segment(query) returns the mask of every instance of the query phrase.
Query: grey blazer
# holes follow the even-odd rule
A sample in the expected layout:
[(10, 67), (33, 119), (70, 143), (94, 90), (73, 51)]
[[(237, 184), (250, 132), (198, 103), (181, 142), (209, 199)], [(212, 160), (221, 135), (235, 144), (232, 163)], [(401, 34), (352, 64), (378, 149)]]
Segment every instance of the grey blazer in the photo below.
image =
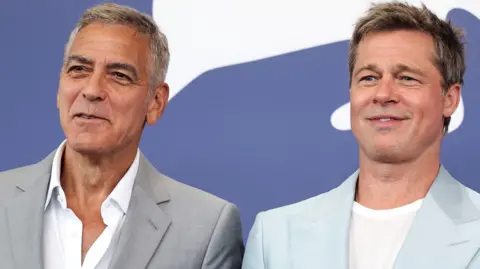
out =
[[(160, 174), (149, 162), (142, 153), (130, 204), (122, 229), (116, 252), (112, 258), (109, 268), (116, 269), (168, 269), (240, 269), (244, 251), (239, 211), (235, 205), (198, 189), (186, 185)], [(44, 205), (49, 182), (54, 152), (37, 164), (0, 173), (0, 269), (30, 269), (43, 268), (42, 238)]]

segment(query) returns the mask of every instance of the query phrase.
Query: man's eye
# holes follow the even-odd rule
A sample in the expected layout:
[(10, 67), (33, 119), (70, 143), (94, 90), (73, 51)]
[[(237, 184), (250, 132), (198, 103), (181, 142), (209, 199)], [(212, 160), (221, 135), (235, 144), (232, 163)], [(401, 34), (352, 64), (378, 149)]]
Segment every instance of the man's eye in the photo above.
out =
[(118, 72), (113, 72), (112, 75), (117, 78), (124, 80), (132, 81), (130, 80), (132, 79), (128, 76), (122, 73)]
[(361, 78), (360, 81), (364, 81), (371, 82), (369, 81), (374, 81), (377, 79), (373, 76), (365, 76)]
[(70, 71), (77, 72), (82, 72), (87, 70), (87, 68), (83, 66), (78, 66), (79, 65), (75, 66), (71, 66), (68, 70), (68, 72), (72, 72)]
[(410, 81), (415, 81), (417, 80), (413, 78), (408, 76), (401, 76), (400, 78), (401, 80)]

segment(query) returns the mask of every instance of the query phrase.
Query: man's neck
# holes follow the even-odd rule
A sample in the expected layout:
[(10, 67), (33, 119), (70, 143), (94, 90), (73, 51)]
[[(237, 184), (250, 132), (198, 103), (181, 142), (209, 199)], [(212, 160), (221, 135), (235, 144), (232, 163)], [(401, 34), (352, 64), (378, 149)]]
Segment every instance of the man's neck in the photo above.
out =
[(137, 147), (131, 146), (115, 153), (98, 155), (93, 158), (89, 156), (76, 152), (72, 149), (67, 144), (62, 158), (61, 177), (61, 184), (69, 201), (76, 204), (79, 209), (85, 209), (101, 205), (128, 170), (135, 158), (137, 153)]
[(440, 160), (438, 152), (427, 152), (414, 161), (397, 164), (383, 163), (374, 162), (368, 159), (364, 155), (360, 154), (360, 169), (355, 201), (365, 206), (374, 209), (389, 209), (399, 207), (408, 204), (425, 197), (437, 175), (440, 165)]

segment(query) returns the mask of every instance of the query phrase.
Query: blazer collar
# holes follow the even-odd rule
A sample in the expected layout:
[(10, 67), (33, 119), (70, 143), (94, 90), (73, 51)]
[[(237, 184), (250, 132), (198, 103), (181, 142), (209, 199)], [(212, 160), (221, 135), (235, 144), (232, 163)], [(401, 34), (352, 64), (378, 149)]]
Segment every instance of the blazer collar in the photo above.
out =
[[(474, 192), (465, 187), (452, 177), (444, 167), (440, 166), (439, 171), (414, 220), (396, 260), (395, 269), (420, 268), (465, 268), (480, 247), (480, 213), (470, 197)], [(349, 234), (351, 213), (359, 171), (357, 170), (336, 189), (313, 198), (307, 202), (307, 206), (292, 219), (290, 224), (296, 233), (292, 238), (292, 246), (295, 268), (332, 268), (347, 269), (349, 256)], [(305, 249), (317, 250), (314, 255)]]
[[(169, 202), (170, 196), (165, 182), (167, 179), (156, 170), (140, 151), (139, 167), (132, 192), (131, 201), (127, 213), (125, 222), (122, 228), (121, 235), (116, 253), (112, 259), (112, 268), (144, 268), (158, 246), (171, 222), (169, 218), (157, 204)], [(6, 214), (9, 227), (9, 236), (11, 240), (13, 257), (17, 269), (43, 268), (43, 237), (44, 205), (46, 200), (51, 172), (52, 164), (55, 152), (53, 152), (44, 159), (38, 163), (29, 167), (25, 174), (16, 180), (16, 197), (6, 207)], [(143, 248), (138, 248), (139, 244)]]

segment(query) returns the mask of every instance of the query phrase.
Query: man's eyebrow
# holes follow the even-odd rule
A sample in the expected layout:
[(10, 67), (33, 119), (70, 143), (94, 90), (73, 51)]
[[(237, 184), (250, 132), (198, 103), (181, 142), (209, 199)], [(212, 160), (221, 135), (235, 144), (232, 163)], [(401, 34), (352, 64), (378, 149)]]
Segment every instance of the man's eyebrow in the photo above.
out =
[(67, 66), (73, 62), (78, 62), (83, 64), (92, 65), (93, 63), (93, 61), (92, 60), (87, 58), (83, 56), (77, 55), (71, 55), (69, 56), (68, 56), (65, 62), (65, 66)]
[(381, 73), (381, 70), (377, 65), (373, 64), (369, 64), (360, 68), (354, 73), (354, 77), (356, 76), (363, 71), (372, 71), (376, 73)]
[[(107, 65), (107, 69), (121, 69), (125, 70), (129, 72), (134, 76), (134, 80), (138, 80), (138, 72), (136, 68), (132, 65), (127, 63), (115, 62)], [(94, 61), (83, 56), (77, 55), (71, 55), (69, 56), (68, 56), (65, 62), (65, 66), (67, 66), (73, 62), (77, 62), (83, 64), (89, 65), (93, 65)]]
[(405, 65), (406, 64), (397, 64), (395, 67), (395, 69), (396, 73), (405, 72), (410, 72), (418, 75), (424, 77), (426, 76), (424, 72), (418, 68), (413, 67)]
[(127, 63), (114, 62), (114, 63), (107, 64), (107, 69), (121, 69), (125, 70), (129, 72), (134, 76), (133, 80), (138, 80), (138, 72), (135, 66), (132, 65)]
[[(424, 72), (421, 69), (413, 67), (403, 64), (396, 64), (394, 68), (394, 73), (406, 72), (410, 72), (421, 76), (424, 77), (426, 76)], [(373, 64), (369, 64), (367, 65), (362, 67), (357, 70), (354, 74), (354, 76), (356, 76), (363, 71), (368, 70), (372, 71), (376, 73), (381, 73), (381, 70), (377, 65)]]

